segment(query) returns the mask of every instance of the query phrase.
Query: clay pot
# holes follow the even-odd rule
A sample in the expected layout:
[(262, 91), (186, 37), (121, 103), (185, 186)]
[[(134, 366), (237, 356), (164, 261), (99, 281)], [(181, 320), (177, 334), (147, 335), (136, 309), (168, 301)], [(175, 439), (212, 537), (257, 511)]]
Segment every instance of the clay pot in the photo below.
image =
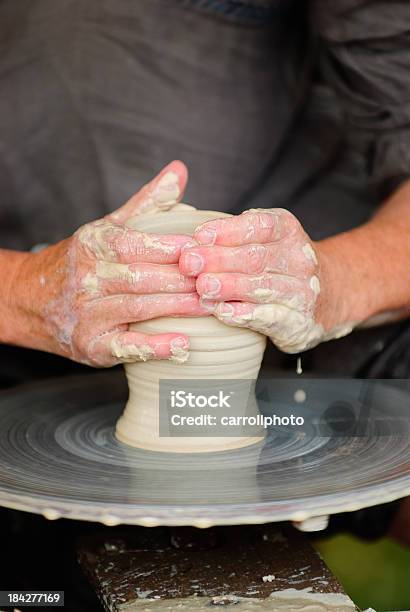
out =
[[(159, 392), (160, 380), (186, 380), (204, 382), (204, 388), (212, 380), (223, 381), (232, 380), (241, 397), (249, 395), (249, 401), (241, 404), (240, 410), (248, 416), (258, 414), (258, 406), (253, 394), (252, 382), (257, 378), (266, 343), (266, 337), (251, 330), (229, 326), (222, 323), (213, 316), (193, 318), (179, 318), (165, 317), (132, 324), (131, 329), (146, 333), (182, 332), (190, 337), (190, 354), (186, 363), (180, 364), (167, 360), (156, 360), (126, 364), (125, 370), (129, 386), (129, 398), (124, 412), (116, 426), (116, 438), (127, 444), (149, 450), (175, 452), (209, 452), (233, 449), (253, 444), (264, 438), (262, 430), (258, 435), (208, 436), (171, 437), (159, 432)], [(132, 227), (141, 231), (159, 233), (175, 233), (191, 235), (196, 227), (206, 221), (227, 215), (212, 211), (189, 210), (162, 212), (133, 219)]]

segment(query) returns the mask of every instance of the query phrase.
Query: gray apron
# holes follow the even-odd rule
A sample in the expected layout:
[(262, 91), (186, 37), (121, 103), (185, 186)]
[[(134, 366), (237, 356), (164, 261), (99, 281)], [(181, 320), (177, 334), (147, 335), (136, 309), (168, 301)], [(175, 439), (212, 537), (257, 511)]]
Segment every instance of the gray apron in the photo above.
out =
[[(403, 18), (410, 13), (405, 2), (395, 2), (397, 13), (388, 21), (382, 14), (388, 2), (269, 0), (0, 0), (0, 247), (27, 250), (37, 244), (55, 242), (72, 233), (80, 225), (114, 210), (171, 159), (181, 158), (189, 167), (191, 177), (185, 200), (199, 207), (237, 213), (249, 207), (287, 207), (295, 213), (315, 240), (353, 227), (368, 219), (379, 202), (377, 190), (393, 188), (409, 175), (410, 164), (403, 154), (404, 123), (410, 112), (397, 96), (410, 100), (406, 87), (394, 89), (382, 133), (377, 133), (377, 98), (368, 103), (368, 95), (378, 93), (384, 109), (383, 75), (368, 67), (355, 27), (364, 40), (370, 25), (387, 31), (390, 58), (394, 43), (397, 68), (404, 65), (399, 51), (409, 49), (402, 40)], [(356, 334), (310, 351), (305, 360), (316, 372), (356, 374), (369, 370), (389, 346), (403, 336), (404, 324)], [(5, 384), (79, 367), (60, 359), (30, 351), (0, 347), (0, 376)], [(294, 360), (272, 349), (268, 359), (282, 367), (294, 367)], [(342, 49), (352, 49), (351, 38), (360, 47), (353, 58)], [(349, 87), (339, 68), (342, 63), (351, 74)], [(355, 129), (346, 129), (346, 116)], [(367, 76), (359, 80), (354, 69)], [(368, 4), (379, 6), (370, 14)], [(401, 140), (396, 147), (398, 126)]]

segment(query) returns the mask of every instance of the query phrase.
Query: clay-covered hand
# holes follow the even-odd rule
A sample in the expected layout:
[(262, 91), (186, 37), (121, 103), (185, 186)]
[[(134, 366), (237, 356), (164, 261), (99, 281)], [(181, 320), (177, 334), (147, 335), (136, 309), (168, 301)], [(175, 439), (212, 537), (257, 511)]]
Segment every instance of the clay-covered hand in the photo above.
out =
[(130, 323), (162, 316), (195, 316), (203, 313), (195, 287), (195, 279), (184, 277), (177, 268), (181, 250), (188, 239), (186, 235), (147, 235), (126, 226), (130, 219), (140, 214), (154, 213), (159, 209), (170, 209), (180, 200), (187, 180), (187, 170), (181, 162), (172, 162), (156, 178), (146, 185), (120, 209), (104, 218), (81, 227), (72, 237), (25, 258), (15, 281), (16, 292), (15, 301), (23, 325), (26, 329), (25, 345), (62, 355), (93, 366), (111, 366), (117, 363), (151, 359), (180, 359), (188, 354), (189, 342), (185, 335), (170, 333), (151, 336), (129, 330)]
[(294, 215), (284, 209), (259, 209), (247, 211), (238, 216), (210, 221), (198, 227), (193, 237), (199, 246), (188, 246), (182, 250), (179, 266), (182, 274), (197, 277), (196, 286), (202, 304), (219, 319), (229, 325), (246, 327), (267, 335), (278, 348), (289, 353), (301, 352), (316, 345), (323, 340), (341, 336), (351, 331), (352, 325), (338, 325), (338, 313), (331, 295), (331, 284), (328, 280), (326, 261), (321, 257), (320, 248), (308, 236)]

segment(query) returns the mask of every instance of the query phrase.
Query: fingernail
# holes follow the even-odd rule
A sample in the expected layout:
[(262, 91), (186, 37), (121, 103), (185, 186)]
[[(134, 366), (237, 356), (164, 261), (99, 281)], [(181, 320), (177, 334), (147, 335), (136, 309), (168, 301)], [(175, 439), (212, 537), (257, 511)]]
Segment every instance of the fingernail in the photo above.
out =
[(196, 234), (195, 232), (195, 237), (198, 242), (203, 245), (211, 245), (215, 244), (216, 238), (217, 235), (216, 230), (208, 228), (209, 229), (205, 229), (199, 230)]
[(219, 303), (215, 301), (204, 299), (206, 298), (200, 298), (199, 302), (200, 306), (204, 308), (207, 312), (213, 313), (218, 305)]
[(189, 345), (187, 339), (182, 337), (178, 337), (171, 340), (170, 345), (170, 351), (171, 353), (170, 360), (177, 363), (181, 364), (186, 362), (189, 357)]
[(178, 348), (186, 350), (189, 348), (189, 344), (186, 338), (182, 337), (177, 337), (173, 339), (172, 339), (169, 345), (173, 348)]
[(187, 274), (196, 275), (200, 273), (203, 267), (204, 263), (203, 258), (199, 254), (195, 253), (185, 253), (184, 256), (184, 263), (187, 270)]
[(216, 297), (220, 293), (221, 285), (220, 280), (215, 277), (211, 276), (204, 276), (203, 279), (204, 287), (205, 291), (203, 293), (203, 298), (212, 298)]
[(174, 202), (178, 198), (180, 194), (179, 183), (179, 178), (177, 174), (173, 172), (167, 172), (159, 181), (156, 186), (154, 190), (154, 198), (158, 205)]
[(182, 250), (187, 250), (188, 248), (197, 247), (198, 245), (195, 241), (191, 240), (190, 240), (184, 244), (181, 249)]
[(222, 318), (232, 318), (234, 314), (234, 307), (230, 304), (224, 303), (220, 303), (217, 308), (217, 314)]

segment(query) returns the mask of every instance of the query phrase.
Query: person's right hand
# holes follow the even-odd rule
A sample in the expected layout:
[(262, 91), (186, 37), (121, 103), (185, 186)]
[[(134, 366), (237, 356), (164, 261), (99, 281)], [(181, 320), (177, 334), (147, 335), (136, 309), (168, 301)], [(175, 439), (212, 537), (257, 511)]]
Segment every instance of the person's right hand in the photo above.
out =
[(161, 316), (195, 316), (206, 313), (200, 306), (194, 279), (185, 277), (179, 272), (178, 263), (181, 249), (190, 239), (183, 235), (148, 235), (129, 228), (125, 224), (131, 217), (170, 208), (180, 201), (187, 181), (187, 170), (181, 162), (172, 162), (152, 181), (145, 186), (120, 209), (104, 218), (81, 227), (73, 236), (34, 254), (28, 254), (22, 261), (10, 292), (10, 299), (20, 327), (23, 345), (65, 356), (76, 361), (98, 367), (112, 366), (118, 363), (150, 359), (172, 359), (183, 361), (188, 355), (189, 342), (187, 336), (179, 333), (148, 335), (129, 330), (129, 324)]

